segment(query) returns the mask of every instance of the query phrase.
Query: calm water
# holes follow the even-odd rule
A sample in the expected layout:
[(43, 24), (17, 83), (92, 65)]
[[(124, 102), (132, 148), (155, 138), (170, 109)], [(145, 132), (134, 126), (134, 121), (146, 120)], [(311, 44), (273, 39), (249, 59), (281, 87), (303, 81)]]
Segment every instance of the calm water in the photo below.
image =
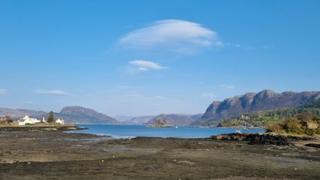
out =
[(140, 125), (80, 125), (80, 127), (85, 127), (89, 129), (74, 132), (78, 132), (87, 133), (93, 134), (102, 135), (107, 135), (111, 136), (115, 138), (130, 138), (139, 136), (142, 137), (165, 137), (188, 138), (202, 138), (209, 137), (213, 135), (226, 134), (230, 133), (234, 133), (239, 130), (243, 133), (263, 133), (264, 129), (257, 128), (244, 130), (245, 129), (227, 128), (198, 128), (194, 127), (164, 128), (152, 128)]

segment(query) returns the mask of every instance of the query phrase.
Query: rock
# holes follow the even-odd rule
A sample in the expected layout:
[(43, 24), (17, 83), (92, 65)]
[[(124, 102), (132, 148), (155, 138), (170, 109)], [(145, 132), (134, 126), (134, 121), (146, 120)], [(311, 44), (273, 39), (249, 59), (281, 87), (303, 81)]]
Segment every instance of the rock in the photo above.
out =
[(240, 134), (237, 133), (233, 134), (228, 134), (224, 135), (212, 136), (211, 138), (215, 140), (236, 141), (244, 141), (248, 142), (248, 144), (252, 145), (256, 144), (267, 145), (289, 145), (289, 141), (287, 137), (278, 135), (273, 135), (265, 134), (259, 135), (261, 134)]
[(200, 120), (194, 122), (193, 125), (210, 124), (214, 123), (204, 123), (207, 121), (213, 121), (217, 126), (222, 119), (228, 119), (238, 117), (242, 114), (256, 112), (260, 111), (273, 110), (281, 108), (293, 108), (298, 107), (312, 103), (316, 102), (320, 96), (320, 92), (299, 92), (301, 93), (289, 92), (277, 93), (273, 91), (269, 90), (265, 90), (258, 93), (248, 93), (241, 96), (237, 96), (220, 101), (216, 101), (212, 102)]
[(158, 120), (162, 120), (166, 121), (166, 123), (171, 125), (174, 126), (187, 126), (194, 122), (195, 121), (201, 118), (202, 115), (198, 114), (194, 115), (182, 114), (161, 114), (157, 116), (156, 116), (146, 123), (148, 125), (154, 125), (156, 124)]
[(309, 147), (320, 148), (320, 144), (310, 143), (305, 145), (305, 146)]

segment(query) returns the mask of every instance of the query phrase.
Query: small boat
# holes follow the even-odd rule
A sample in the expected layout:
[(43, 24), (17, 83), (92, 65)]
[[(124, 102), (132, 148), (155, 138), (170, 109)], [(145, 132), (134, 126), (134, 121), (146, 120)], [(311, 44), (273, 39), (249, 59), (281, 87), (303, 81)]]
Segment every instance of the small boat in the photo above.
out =
[(241, 130), (236, 130), (236, 133), (241, 134), (242, 134)]

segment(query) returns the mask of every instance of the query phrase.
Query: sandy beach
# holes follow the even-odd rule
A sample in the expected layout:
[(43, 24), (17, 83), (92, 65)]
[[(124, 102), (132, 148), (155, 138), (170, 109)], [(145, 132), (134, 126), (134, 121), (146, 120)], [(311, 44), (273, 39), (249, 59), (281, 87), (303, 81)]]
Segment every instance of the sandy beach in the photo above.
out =
[(249, 145), (245, 142), (230, 142), (207, 139), (181, 139), (141, 138), (117, 140), (106, 137), (84, 134), (69, 134), (58, 131), (0, 131), (0, 180), (21, 179), (96, 179), (218, 179), (315, 179), (320, 179), (320, 150), (313, 147), (306, 147), (298, 142), (294, 145), (285, 146), (263, 145)]

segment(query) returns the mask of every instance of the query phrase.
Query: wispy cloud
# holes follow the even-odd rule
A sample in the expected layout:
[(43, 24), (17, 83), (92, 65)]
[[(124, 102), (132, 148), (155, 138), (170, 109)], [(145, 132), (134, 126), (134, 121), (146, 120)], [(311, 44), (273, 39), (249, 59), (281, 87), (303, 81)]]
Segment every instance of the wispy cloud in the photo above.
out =
[(216, 32), (197, 23), (183, 20), (170, 19), (166, 20), (157, 21), (148, 26), (130, 32), (120, 39), (120, 44), (128, 47), (135, 48), (151, 49), (153, 48), (157, 50), (161, 49), (161, 51), (172, 51), (184, 53), (193, 52), (200, 48), (212, 46), (221, 47), (222, 42), (218, 40), (218, 36)]
[(130, 61), (129, 64), (133, 66), (139, 70), (140, 71), (158, 70), (161, 70), (167, 68), (163, 66), (161, 66), (161, 65), (157, 63), (152, 61), (142, 60), (132, 60), (134, 61)]
[(0, 96), (6, 95), (7, 94), (7, 90), (5, 89), (0, 89)]
[(219, 85), (220, 88), (227, 89), (231, 89), (229, 90), (234, 89), (236, 88), (234, 85), (228, 84), (223, 84)]
[(57, 90), (36, 90), (35, 93), (45, 95), (60, 96), (67, 96), (71, 95), (70, 93), (63, 90), (59, 90), (55, 89)]

